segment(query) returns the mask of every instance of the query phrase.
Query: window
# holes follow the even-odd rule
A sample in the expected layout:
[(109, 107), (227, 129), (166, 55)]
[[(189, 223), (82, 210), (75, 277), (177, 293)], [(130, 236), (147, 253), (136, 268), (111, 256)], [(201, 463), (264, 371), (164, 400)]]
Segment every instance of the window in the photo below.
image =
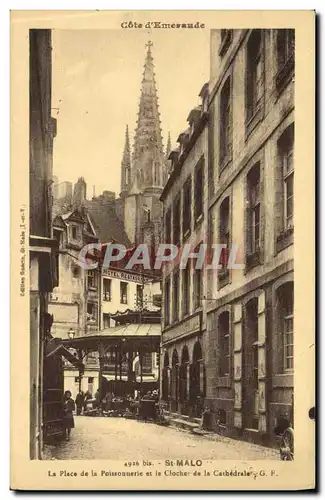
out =
[(230, 323), (229, 325), (230, 317), (229, 312), (224, 312), (220, 314), (218, 321), (219, 339), (219, 346), (220, 350), (219, 355), (219, 376), (225, 376), (230, 374)]
[(249, 212), (248, 217), (248, 253), (255, 253), (259, 252), (260, 248), (260, 168), (259, 163), (252, 168), (247, 177), (248, 191), (248, 208)]
[(77, 240), (79, 237), (79, 230), (78, 226), (74, 225), (72, 225), (71, 228), (71, 237), (73, 240)]
[(252, 31), (252, 32), (248, 41), (247, 48), (247, 53), (246, 96), (246, 104), (247, 120), (250, 120), (257, 112), (261, 106), (263, 95), (263, 87), (264, 83), (263, 70), (262, 45), (262, 30), (256, 29)]
[(294, 59), (295, 43), (295, 29), (278, 29), (277, 32), (277, 68), (279, 73), (289, 61)]
[(169, 325), (170, 321), (170, 280), (168, 277), (165, 282), (164, 299), (164, 303), (165, 321), (165, 325)]
[(294, 300), (294, 293), (293, 282), (290, 282), (283, 285), (278, 289), (281, 322), (280, 329), (280, 334), (283, 338), (281, 343), (283, 347), (282, 351), (283, 361), (283, 366), (284, 370), (293, 370), (294, 366), (294, 318), (293, 314)]
[(160, 168), (159, 162), (155, 162), (154, 165), (154, 184), (156, 185), (160, 185)]
[(228, 259), (230, 248), (230, 206), (229, 197), (226, 197), (221, 204), (219, 214), (220, 219), (219, 228), (219, 236), (220, 244), (224, 244), (227, 246), (221, 250), (220, 263), (222, 267), (218, 274), (220, 279), (228, 277)]
[(201, 306), (202, 294), (202, 269), (195, 269), (194, 272), (194, 308), (196, 309)]
[(143, 285), (141, 285), (137, 284), (136, 291), (136, 299), (137, 307), (142, 309), (144, 307), (143, 294)]
[(171, 241), (171, 211), (170, 209), (166, 212), (165, 221), (165, 243), (169, 244)]
[(176, 322), (179, 320), (179, 272), (178, 272), (174, 274), (173, 279), (173, 321)]
[(295, 31), (292, 29), (278, 29), (277, 32), (276, 44), (277, 56), (277, 65), (276, 86), (279, 92), (288, 84), (291, 79), (293, 75), (295, 63), (294, 59), (295, 45)]
[(220, 98), (220, 135), (219, 142), (220, 140), (219, 148), (220, 170), (224, 167), (232, 157), (232, 111), (231, 88), (230, 76), (226, 81), (221, 91)]
[(232, 39), (232, 34), (233, 30), (229, 29), (221, 29), (221, 38), (220, 42), (219, 55), (222, 57), (226, 52), (231, 43)]
[(106, 301), (111, 301), (111, 279), (104, 278), (103, 281), (103, 300)]
[(203, 199), (204, 183), (203, 185), (204, 177), (204, 160), (202, 159), (199, 164), (196, 168), (195, 175), (195, 220), (197, 221), (200, 216), (203, 215)]
[(91, 302), (87, 302), (87, 321), (96, 321), (96, 304)]
[(189, 262), (186, 267), (183, 271), (183, 316), (189, 313), (190, 311), (190, 267)]
[(97, 286), (96, 274), (94, 270), (89, 270), (87, 276), (87, 283), (88, 289), (91, 288), (96, 288)]
[(110, 327), (110, 315), (106, 313), (104, 313), (103, 316), (103, 325), (104, 329)]
[(180, 224), (181, 220), (180, 203), (180, 197), (179, 197), (175, 200), (173, 210), (173, 230), (174, 234), (173, 235), (173, 243), (177, 246), (180, 242)]
[(284, 214), (283, 212), (284, 222), (284, 230), (290, 229), (294, 225), (293, 221), (294, 213), (294, 145), (294, 126), (292, 123), (281, 137), (279, 143), (280, 153), (283, 184)]
[(191, 185), (192, 187), (191, 177), (189, 177), (184, 186), (183, 191), (183, 236), (186, 237), (190, 233), (191, 227)]
[(123, 304), (127, 304), (127, 299), (128, 283), (124, 282), (120, 282), (120, 303)]
[(80, 276), (80, 267), (76, 265), (73, 265), (72, 268), (72, 272), (73, 278), (78, 279)]
[(130, 183), (130, 169), (128, 166), (125, 170), (125, 181), (127, 187)]

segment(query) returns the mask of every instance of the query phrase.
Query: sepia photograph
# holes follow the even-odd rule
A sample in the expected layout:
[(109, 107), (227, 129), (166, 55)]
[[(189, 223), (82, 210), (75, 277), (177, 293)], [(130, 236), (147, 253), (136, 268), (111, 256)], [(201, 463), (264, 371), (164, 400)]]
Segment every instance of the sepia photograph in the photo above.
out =
[[(28, 24), (28, 60), (27, 71), (29, 161), (26, 167), (28, 196), (26, 205), (19, 203), (20, 251), (19, 293), (25, 298), (29, 314), (28, 365), (29, 371), (28, 460), (35, 464), (45, 462), (47, 479), (90, 475), (102, 478), (141, 476), (143, 467), (165, 482), (162, 489), (178, 489), (168, 481), (206, 476), (217, 481), (228, 477), (275, 480), (284, 461), (295, 462), (297, 407), (296, 399), (296, 340), (304, 335), (296, 316), (296, 227), (299, 223), (296, 172), (298, 168), (295, 127), (297, 100), (296, 83), (297, 31), (295, 22), (267, 28), (253, 22), (248, 28), (239, 28), (238, 22), (205, 24), (202, 13), (193, 11), (186, 22), (156, 13), (124, 13), (115, 27), (82, 27)], [(73, 470), (73, 461), (119, 460), (120, 466), (104, 465)], [(202, 477), (193, 489), (206, 489)], [(314, 333), (310, 331), (308, 343), (313, 344)]]

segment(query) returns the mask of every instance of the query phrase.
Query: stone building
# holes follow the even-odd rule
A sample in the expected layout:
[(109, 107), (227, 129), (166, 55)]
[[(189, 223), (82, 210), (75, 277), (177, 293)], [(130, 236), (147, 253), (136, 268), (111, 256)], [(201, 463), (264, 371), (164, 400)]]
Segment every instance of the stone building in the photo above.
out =
[[(162, 374), (161, 381), (161, 398), (169, 403), (171, 413), (189, 416), (200, 416), (206, 389), (204, 354), (207, 348), (206, 339), (206, 304), (204, 300), (206, 283), (203, 274), (203, 269), (196, 269), (194, 259), (189, 259), (186, 267), (183, 270), (179, 258), (163, 268), (163, 311), (161, 365)], [(206, 243), (207, 225), (207, 152), (208, 130), (208, 85), (205, 84), (200, 94), (202, 104), (192, 109), (188, 117), (188, 129), (178, 137), (179, 147), (170, 153), (171, 167), (170, 175), (161, 196), (164, 206), (164, 242), (176, 244), (180, 249), (189, 244), (194, 252), (201, 243)]]
[(261, 441), (271, 441), (276, 427), (292, 421), (293, 371), (294, 366), (293, 349), (293, 235), (294, 225), (293, 202), (294, 150), (294, 30), (286, 29), (256, 30), (213, 30), (211, 36), (211, 79), (209, 85), (209, 115), (208, 228), (210, 242), (225, 242), (228, 253), (232, 244), (239, 246), (237, 262), (243, 265), (243, 269), (228, 269), (225, 261), (221, 270), (207, 274), (207, 323), (208, 347), (206, 352), (207, 378), (206, 402), (214, 412), (219, 431)]
[(48, 312), (48, 296), (57, 282), (57, 271), (55, 263), (57, 244), (52, 233), (52, 198), (51, 194), (52, 174), (53, 140), (56, 134), (56, 120), (51, 117), (51, 30), (43, 29), (30, 30), (29, 36), (30, 52), (30, 99), (29, 103), (30, 113), (29, 119), (30, 129), (30, 137), (29, 144), (30, 148), (29, 169), (30, 188), (29, 227), (30, 231), (29, 238), (30, 306), (30, 425), (29, 433), (30, 439), (30, 458), (38, 460), (41, 456), (43, 437), (43, 382), (44, 352), (51, 328), (51, 318)]
[[(209, 248), (215, 243), (223, 244), (218, 270), (203, 266), (203, 277), (198, 282), (199, 271), (194, 269), (194, 262), (178, 275), (177, 263), (165, 267), (163, 281), (164, 313), (162, 339), (162, 399), (169, 402), (170, 409), (188, 418), (200, 412), (194, 400), (199, 395), (210, 409), (211, 425), (219, 432), (256, 441), (271, 443), (275, 438), (274, 431), (293, 421), (293, 412), (293, 258), (294, 94), (294, 31), (289, 29), (274, 30), (211, 30), (211, 67), (207, 98), (205, 85), (201, 113), (195, 108), (189, 116), (189, 128), (179, 136), (180, 147), (171, 153), (172, 171), (161, 197), (164, 204), (164, 241), (182, 245), (188, 242), (195, 247), (201, 242), (206, 242)], [(202, 218), (198, 224), (196, 206), (199, 198), (195, 188), (202, 159), (203, 166)], [(231, 248), (235, 252), (237, 268), (228, 266)], [(199, 121), (190, 121), (196, 115)]]

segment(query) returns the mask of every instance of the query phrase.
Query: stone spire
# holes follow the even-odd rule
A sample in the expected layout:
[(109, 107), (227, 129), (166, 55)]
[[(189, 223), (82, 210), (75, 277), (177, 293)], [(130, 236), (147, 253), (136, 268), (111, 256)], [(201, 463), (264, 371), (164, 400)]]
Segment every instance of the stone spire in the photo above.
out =
[(163, 184), (163, 172), (164, 158), (161, 131), (160, 117), (158, 109), (158, 101), (153, 59), (151, 49), (153, 44), (149, 41), (146, 45), (147, 51), (144, 67), (138, 116), (135, 134), (132, 162), (132, 180), (137, 177), (138, 184), (141, 190), (153, 188), (162, 188)]
[(129, 190), (131, 178), (131, 158), (130, 145), (128, 125), (126, 125), (125, 138), (125, 142), (122, 160), (121, 165), (121, 194), (122, 194)]

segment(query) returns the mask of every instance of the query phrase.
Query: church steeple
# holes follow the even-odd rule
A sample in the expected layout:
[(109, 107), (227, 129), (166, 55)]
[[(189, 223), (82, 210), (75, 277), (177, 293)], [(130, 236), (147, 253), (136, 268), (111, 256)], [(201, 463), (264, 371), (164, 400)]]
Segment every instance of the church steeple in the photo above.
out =
[(128, 125), (126, 125), (125, 138), (125, 142), (122, 160), (121, 165), (121, 194), (127, 192), (130, 186), (131, 174), (131, 156), (130, 145)]
[(153, 59), (151, 48), (153, 44), (149, 41), (146, 45), (147, 51), (144, 67), (136, 131), (135, 130), (134, 147), (132, 161), (132, 178), (137, 177), (139, 185), (141, 189), (156, 188), (162, 188), (163, 182), (163, 165), (164, 161), (160, 119), (158, 108), (158, 101)]

